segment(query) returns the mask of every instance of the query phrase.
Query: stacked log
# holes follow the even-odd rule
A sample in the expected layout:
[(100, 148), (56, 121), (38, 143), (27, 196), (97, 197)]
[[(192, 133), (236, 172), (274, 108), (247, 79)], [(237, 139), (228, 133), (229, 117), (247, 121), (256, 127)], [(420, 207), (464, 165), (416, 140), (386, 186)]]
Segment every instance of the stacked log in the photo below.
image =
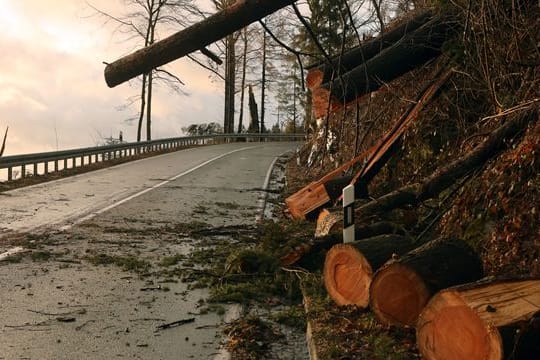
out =
[(496, 280), (492, 279), (444, 290), (433, 297), (420, 315), (417, 326), (417, 344), (424, 359), (448, 360), (452, 359), (491, 360), (507, 358), (516, 359), (537, 359), (540, 353), (540, 280)]
[(387, 264), (377, 271), (373, 278), (370, 290), (371, 308), (378, 320), (384, 324), (400, 326), (414, 326), (420, 313), (431, 297), (440, 290), (453, 286), (479, 280), (483, 275), (482, 264), (477, 254), (464, 242), (458, 239), (448, 238), (450, 239), (441, 238), (430, 242), (408, 253), (401, 258)]
[(346, 305), (353, 304), (363, 308), (367, 307), (369, 303), (369, 291), (374, 271), (380, 267), (393, 256), (406, 253), (415, 247), (409, 237), (398, 235), (381, 235), (351, 243), (334, 245), (327, 254), (324, 265), (324, 283), (330, 297), (339, 305)]

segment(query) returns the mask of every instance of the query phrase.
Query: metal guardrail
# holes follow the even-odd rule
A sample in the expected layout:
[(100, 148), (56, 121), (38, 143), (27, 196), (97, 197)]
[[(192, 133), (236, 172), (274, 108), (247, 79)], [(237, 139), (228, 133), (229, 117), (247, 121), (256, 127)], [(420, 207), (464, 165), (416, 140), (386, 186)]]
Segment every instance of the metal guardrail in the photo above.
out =
[[(0, 157), (0, 170), (7, 169), (7, 181), (14, 181), (14, 169), (19, 168), (21, 177), (42, 175), (65, 170), (100, 162), (121, 158), (130, 157), (146, 153), (165, 151), (171, 151), (187, 147), (224, 143), (234, 140), (255, 141), (300, 141), (304, 140), (304, 134), (276, 134), (267, 133), (263, 134), (221, 134), (181, 137), (131, 143), (125, 143), (77, 149), (18, 155)], [(38, 173), (41, 167), (42, 173)], [(32, 171), (27, 170), (30, 166)]]

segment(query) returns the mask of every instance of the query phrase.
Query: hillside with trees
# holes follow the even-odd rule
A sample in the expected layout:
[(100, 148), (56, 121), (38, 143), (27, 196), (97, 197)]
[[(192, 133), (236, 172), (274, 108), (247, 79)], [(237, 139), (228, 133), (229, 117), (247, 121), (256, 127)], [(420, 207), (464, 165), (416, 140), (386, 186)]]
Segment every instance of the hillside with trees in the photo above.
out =
[[(235, 109), (236, 76), (241, 73), (240, 94), (242, 107), (247, 85), (251, 122), (247, 131), (261, 132), (268, 128), (266, 95), (275, 91), (274, 106), (287, 131), (306, 130), (307, 141), (287, 165), (286, 204), (278, 230), (273, 223), (262, 229), (260, 247), (229, 256), (235, 275), (246, 274), (250, 280), (215, 284), (217, 291), (250, 291), (251, 302), (266, 303), (252, 294), (252, 275), (282, 291), (282, 302), (294, 309), (301, 297), (305, 309), (312, 350), (320, 358), (387, 359), (391, 358), (466, 359), (534, 358), (538, 356), (540, 289), (539, 175), (540, 125), (538, 112), (540, 63), (539, 6), (537, 1), (481, 0), (477, 1), (403, 0), (326, 1), (322, 0), (259, 2), (239, 1), (200, 22), (189, 38), (192, 49), (206, 46), (220, 36), (195, 32), (221, 27), (231, 39), (225, 81), (226, 112)], [(136, 53), (105, 71), (111, 86), (140, 71), (186, 54), (178, 52), (165, 56), (156, 43), (153, 49)], [(256, 325), (246, 320), (230, 331), (239, 358), (259, 358), (264, 355), (263, 347), (250, 352), (239, 341)], [(354, 202), (343, 210), (342, 189), (353, 184)], [(354, 237), (343, 244), (342, 228), (354, 228)], [(224, 131), (232, 131), (231, 116), (225, 115)], [(175, 39), (184, 43), (186, 34), (178, 33)], [(257, 105), (254, 89), (260, 90), (261, 100)], [(248, 25), (268, 16), (258, 24)]]

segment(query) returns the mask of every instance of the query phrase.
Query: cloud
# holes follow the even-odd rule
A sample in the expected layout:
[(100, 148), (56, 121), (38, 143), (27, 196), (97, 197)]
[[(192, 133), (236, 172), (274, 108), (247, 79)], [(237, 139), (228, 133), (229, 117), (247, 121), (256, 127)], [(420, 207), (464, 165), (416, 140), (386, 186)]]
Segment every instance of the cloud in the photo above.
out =
[[(55, 150), (57, 137), (59, 149), (72, 148), (95, 145), (97, 134), (116, 136), (121, 129), (124, 133), (124, 138), (129, 141), (135, 140), (136, 124), (129, 125), (125, 120), (137, 113), (137, 106), (128, 107), (124, 112), (116, 109), (130, 97), (139, 93), (138, 80), (110, 89), (106, 86), (103, 76), (103, 60), (112, 61), (132, 50), (134, 45), (113, 40), (111, 26), (104, 26), (103, 19), (96, 17), (82, 17), (92, 13), (83, 0), (0, 0), (0, 21), (6, 28), (0, 35), (0, 89), (0, 130), (9, 124), (10, 130), (5, 155), (30, 152)], [(179, 136), (181, 128), (189, 124), (214, 121), (221, 122), (223, 97), (220, 84), (211, 83), (207, 71), (185, 60), (178, 60), (167, 67), (188, 84), (183, 88), (191, 96), (183, 96), (173, 93), (165, 86), (155, 86), (153, 109), (153, 138)], [(94, 0), (95, 6), (119, 13), (122, 9), (121, 1)]]

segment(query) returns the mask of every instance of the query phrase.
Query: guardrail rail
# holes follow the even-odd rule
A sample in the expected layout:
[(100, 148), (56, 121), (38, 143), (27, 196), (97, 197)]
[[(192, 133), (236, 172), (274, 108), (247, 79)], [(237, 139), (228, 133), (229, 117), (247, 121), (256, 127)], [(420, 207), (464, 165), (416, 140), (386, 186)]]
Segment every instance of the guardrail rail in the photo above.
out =
[(67, 170), (95, 163), (121, 158), (133, 157), (142, 154), (154, 152), (173, 151), (189, 147), (224, 143), (241, 140), (246, 141), (303, 141), (305, 134), (274, 134), (270, 133), (258, 134), (249, 134), (219, 134), (171, 138), (148, 141), (116, 144), (76, 149), (0, 157), (0, 170), (7, 169), (7, 181), (14, 181), (14, 170), (20, 169), (20, 177), (44, 175), (54, 172)]

